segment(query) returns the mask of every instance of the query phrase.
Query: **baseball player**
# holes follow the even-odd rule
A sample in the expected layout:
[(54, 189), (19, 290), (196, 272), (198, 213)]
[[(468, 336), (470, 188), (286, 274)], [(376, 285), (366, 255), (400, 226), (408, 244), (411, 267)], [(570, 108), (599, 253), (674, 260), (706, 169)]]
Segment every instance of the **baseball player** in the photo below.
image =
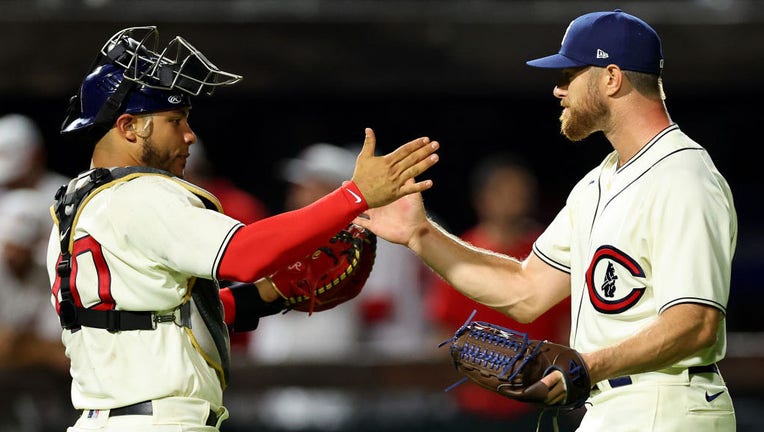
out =
[[(267, 276), (310, 253), (369, 207), (384, 205), (404, 195), (430, 188), (432, 182), (412, 179), (437, 162), (437, 143), (426, 138), (415, 139), (384, 156), (374, 157), (375, 135), (367, 128), (365, 144), (358, 157), (352, 179), (310, 206), (245, 225), (223, 214), (215, 197), (180, 178), (195, 136), (187, 121), (192, 97), (238, 81), (242, 77), (219, 70), (183, 38), (175, 37), (166, 48), (157, 49), (155, 27), (135, 27), (120, 31), (106, 42), (72, 102), (61, 133), (73, 142), (93, 146), (91, 168), (60, 189), (52, 209), (56, 224), (49, 240), (48, 266), (52, 287), (52, 300), (60, 317), (66, 353), (71, 362), (73, 406), (83, 413), (70, 431), (167, 430), (216, 431), (228, 414), (221, 395), (228, 382), (229, 326), (238, 331), (255, 329), (259, 318), (283, 309)], [(220, 290), (218, 280), (242, 282)]]
[[(406, 245), (460, 292), (521, 322), (530, 322), (570, 295), (572, 308), (570, 346), (582, 353), (594, 384), (579, 431), (735, 431), (735, 417), (731, 399), (716, 363), (726, 355), (725, 313), (729, 292), (731, 262), (736, 245), (737, 221), (730, 188), (705, 149), (686, 135), (670, 118), (665, 105), (661, 77), (664, 62), (660, 37), (647, 23), (620, 10), (585, 14), (573, 20), (565, 33), (559, 53), (527, 62), (531, 66), (559, 70), (561, 75), (553, 91), (562, 106), (561, 133), (574, 142), (601, 131), (615, 149), (574, 186), (563, 209), (534, 243), (533, 254), (523, 261), (473, 247), (450, 235), (426, 217), (420, 196), (412, 195), (385, 207), (368, 211), (369, 220), (357, 221), (381, 237)], [(547, 404), (561, 401), (566, 394), (560, 371), (554, 371), (541, 380), (550, 388)]]

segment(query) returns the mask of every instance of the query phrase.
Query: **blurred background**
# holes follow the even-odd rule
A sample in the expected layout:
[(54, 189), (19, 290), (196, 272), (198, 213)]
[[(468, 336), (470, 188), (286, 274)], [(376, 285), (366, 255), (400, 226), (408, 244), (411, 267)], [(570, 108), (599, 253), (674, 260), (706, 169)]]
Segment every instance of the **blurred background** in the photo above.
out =
[[(530, 173), (528, 205), (519, 219), (509, 237), (522, 237), (551, 221), (576, 181), (612, 150), (600, 134), (572, 144), (559, 135), (559, 104), (552, 94), (557, 73), (526, 67), (525, 60), (555, 53), (569, 20), (587, 12), (620, 8), (649, 22), (663, 38), (665, 59), (664, 83), (671, 117), (686, 133), (707, 148), (735, 194), (740, 226), (727, 319), (728, 357), (720, 365), (737, 407), (740, 431), (764, 430), (759, 412), (764, 403), (764, 326), (762, 322), (764, 233), (760, 202), (763, 176), (758, 163), (761, 105), (764, 95), (764, 0), (595, 1), (425, 0), (0, 0), (0, 116), (20, 114), (34, 123), (34, 127), (14, 122), (7, 130), (37, 142), (37, 165), (26, 168), (53, 183), (88, 168), (91, 148), (63, 145), (57, 134), (68, 102), (104, 41), (122, 27), (157, 24), (162, 42), (181, 34), (222, 69), (245, 76), (241, 84), (195, 100), (190, 121), (204, 145), (197, 146), (201, 175), (241, 194), (228, 209), (246, 205), (251, 221), (296, 206), (294, 195), (320, 187), (286, 175), (288, 163), (319, 156), (306, 150), (316, 143), (332, 144), (355, 155), (367, 126), (376, 130), (380, 154), (421, 135), (440, 141), (440, 163), (426, 174), (436, 185), (424, 197), (429, 210), (448, 230), (461, 235), (488, 218), (477, 196), (489, 181), (477, 178), (483, 162), (508, 153)], [(514, 430), (539, 412), (482, 412), (464, 402), (480, 396), (457, 397), (443, 390), (459, 378), (438, 343), (457, 327), (438, 314), (437, 280), (406, 257), (406, 250), (383, 244), (386, 249), (367, 292), (345, 309), (330, 310), (331, 317), (270, 317), (262, 332), (234, 337), (235, 372), (225, 398), (233, 417), (223, 425), (226, 431), (345, 431)], [(35, 328), (48, 312), (19, 314), (13, 300), (22, 296), (1, 289), (0, 369), (1, 431), (63, 431), (75, 416), (68, 399), (69, 379), (49, 330)], [(31, 220), (13, 209), (41, 207), (19, 195), (6, 213), (8, 220)], [(0, 126), (0, 157), (21, 153), (5, 141)], [(561, 416), (564, 430), (574, 430), (578, 413)], [(9, 239), (23, 229), (9, 222), (3, 226)], [(13, 161), (1, 166), (6, 173), (26, 165)], [(517, 255), (528, 253), (521, 242), (514, 245)], [(17, 341), (39, 340), (32, 348)], [(305, 337), (308, 327), (321, 336)], [(324, 187), (337, 179), (321, 177)]]

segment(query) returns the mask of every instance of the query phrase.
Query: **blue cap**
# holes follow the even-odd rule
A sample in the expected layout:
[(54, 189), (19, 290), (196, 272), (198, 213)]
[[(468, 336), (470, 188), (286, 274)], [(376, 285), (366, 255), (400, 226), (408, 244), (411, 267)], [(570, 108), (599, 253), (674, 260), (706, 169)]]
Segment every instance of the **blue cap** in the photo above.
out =
[(618, 9), (611, 12), (596, 12), (583, 15), (573, 20), (568, 27), (562, 41), (560, 51), (556, 54), (525, 62), (531, 66), (542, 68), (560, 69), (587, 66), (605, 67), (610, 64), (614, 64), (625, 70), (660, 75), (663, 68), (663, 57), (661, 40), (655, 30), (642, 20)]

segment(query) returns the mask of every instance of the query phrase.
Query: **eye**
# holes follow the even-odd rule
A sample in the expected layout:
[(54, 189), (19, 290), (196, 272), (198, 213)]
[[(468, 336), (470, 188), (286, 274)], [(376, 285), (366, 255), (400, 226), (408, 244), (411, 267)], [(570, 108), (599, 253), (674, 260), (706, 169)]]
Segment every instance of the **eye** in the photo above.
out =
[(563, 69), (558, 79), (557, 86), (562, 87), (569, 85), (572, 80), (578, 75), (588, 68), (588, 66), (583, 67)]

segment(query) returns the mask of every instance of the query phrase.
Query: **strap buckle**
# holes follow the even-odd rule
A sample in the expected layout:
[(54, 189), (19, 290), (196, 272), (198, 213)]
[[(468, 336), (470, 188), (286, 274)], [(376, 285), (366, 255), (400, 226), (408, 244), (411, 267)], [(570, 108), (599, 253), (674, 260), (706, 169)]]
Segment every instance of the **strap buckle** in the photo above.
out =
[(62, 278), (70, 275), (71, 269), (71, 264), (70, 259), (62, 259), (57, 266), (57, 272), (58, 276), (62, 277)]
[(168, 312), (169, 313), (157, 312), (153, 313), (152, 319), (153, 329), (156, 329), (160, 323), (172, 323), (179, 327), (184, 327), (191, 328), (190, 312), (191, 314), (190, 306), (190, 302), (186, 302)]

